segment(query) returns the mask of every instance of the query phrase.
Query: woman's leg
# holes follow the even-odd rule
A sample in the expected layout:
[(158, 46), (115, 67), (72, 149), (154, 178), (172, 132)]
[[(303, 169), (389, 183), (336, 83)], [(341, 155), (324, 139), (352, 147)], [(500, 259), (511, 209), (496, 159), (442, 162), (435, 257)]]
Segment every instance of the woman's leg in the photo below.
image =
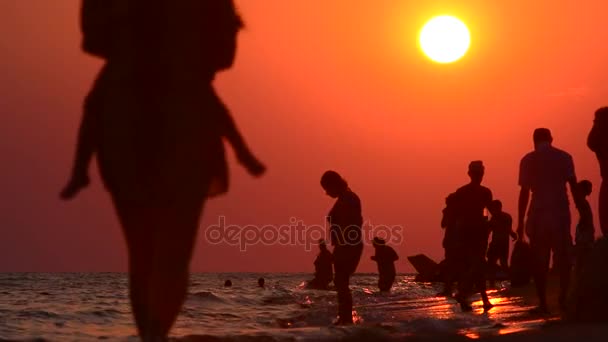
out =
[(177, 202), (171, 205), (140, 206), (126, 204), (116, 205), (127, 242), (129, 253), (130, 295), (133, 312), (140, 335), (145, 342), (156, 338), (166, 338), (180, 311), (187, 294), (190, 261), (198, 228), (200, 214), (202, 210), (202, 201)]
[(203, 201), (197, 200), (177, 202), (165, 212), (164, 225), (158, 229), (155, 239), (155, 267), (152, 273), (151, 284), (150, 302), (156, 319), (158, 320), (161, 336), (168, 336), (170, 330), (180, 312), (187, 295), (189, 279), (189, 268), (194, 248), (199, 225), (199, 220), (202, 211)]
[(146, 222), (150, 217), (151, 211), (138, 206), (125, 203), (121, 203), (115, 200), (115, 206), (124, 234), (128, 250), (129, 290), (132, 310), (139, 335), (145, 340), (147, 336), (151, 336), (154, 329), (151, 324), (150, 315), (150, 306), (148, 302), (149, 294), (149, 284), (152, 272), (153, 265), (150, 261), (153, 254), (152, 243), (149, 233), (151, 226), (151, 222)]

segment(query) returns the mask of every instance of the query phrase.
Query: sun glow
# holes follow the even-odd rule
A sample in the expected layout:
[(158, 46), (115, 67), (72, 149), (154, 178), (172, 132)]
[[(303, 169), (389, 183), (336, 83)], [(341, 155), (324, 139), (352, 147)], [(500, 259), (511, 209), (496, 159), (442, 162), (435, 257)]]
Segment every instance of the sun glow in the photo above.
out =
[(463, 57), (469, 48), (471, 40), (469, 31), (466, 25), (460, 20), (451, 16), (437, 16), (428, 21), (424, 26), (420, 32), (419, 39), (419, 43), (422, 50), (431, 60), (440, 63), (451, 63), (456, 61)]

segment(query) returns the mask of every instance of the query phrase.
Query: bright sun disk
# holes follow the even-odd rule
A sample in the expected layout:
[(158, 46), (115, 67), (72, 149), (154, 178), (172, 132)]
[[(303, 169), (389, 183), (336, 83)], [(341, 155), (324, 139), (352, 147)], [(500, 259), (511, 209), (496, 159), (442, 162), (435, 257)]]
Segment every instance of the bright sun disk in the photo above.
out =
[(466, 25), (460, 20), (452, 16), (437, 16), (428, 21), (421, 30), (419, 38), (419, 43), (422, 50), (431, 60), (440, 63), (451, 63), (457, 61), (465, 55), (470, 45), (470, 33)]

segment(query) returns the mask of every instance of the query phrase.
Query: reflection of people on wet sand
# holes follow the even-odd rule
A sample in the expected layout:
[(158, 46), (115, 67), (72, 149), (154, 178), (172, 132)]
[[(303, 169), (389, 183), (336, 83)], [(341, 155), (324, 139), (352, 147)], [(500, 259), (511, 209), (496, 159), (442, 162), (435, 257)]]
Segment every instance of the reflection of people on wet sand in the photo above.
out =
[(458, 239), (460, 243), (462, 263), (459, 267), (458, 294), (457, 298), (464, 312), (472, 310), (468, 299), (473, 293), (473, 287), (481, 294), (484, 310), (490, 310), (492, 306), (486, 293), (486, 281), (485, 277), (486, 263), (485, 257), (487, 248), (488, 233), (487, 224), (487, 218), (484, 214), (484, 210), (488, 208), (492, 200), (492, 194), (489, 189), (481, 185), (485, 171), (485, 167), (481, 161), (472, 161), (469, 166), (468, 174), (471, 179), (470, 183), (458, 189), (455, 194), (455, 199), (457, 206)]
[(517, 236), (516, 234), (512, 229), (512, 217), (507, 213), (502, 211), (502, 202), (498, 200), (493, 200), (488, 208), (491, 215), (491, 218), (489, 222), (489, 229), (492, 235), (492, 239), (487, 252), (487, 263), (489, 267), (489, 280), (492, 288), (495, 287), (495, 269), (499, 260), (500, 266), (505, 272), (508, 272), (509, 242), (509, 236), (516, 240)]
[(578, 183), (577, 190), (580, 197), (579, 210), (579, 221), (576, 227), (575, 240), (575, 249), (576, 259), (575, 268), (578, 276), (582, 270), (592, 250), (595, 239), (595, 230), (593, 222), (593, 215), (592, 210), (587, 198), (592, 192), (592, 183), (587, 180), (583, 180)]
[[(525, 229), (528, 236), (533, 257), (533, 276), (539, 301), (539, 307), (535, 310), (541, 313), (548, 313), (548, 308), (546, 298), (546, 291), (551, 251), (553, 250), (554, 264), (560, 275), (560, 291), (559, 300), (560, 306), (564, 308), (569, 285), (571, 265), (569, 252), (572, 246), (572, 240), (570, 232), (571, 221), (566, 184), (570, 184), (571, 191), (578, 207), (577, 186), (574, 165), (572, 158), (569, 154), (552, 146), (553, 139), (549, 130), (545, 128), (535, 129), (533, 136), (534, 144), (534, 151), (530, 152), (521, 160), (519, 182), (521, 188), (519, 200), (518, 228), (517, 233), (520, 239), (524, 237), (524, 216), (528, 213)], [(529, 204), (530, 192), (532, 196)]]
[(307, 284), (309, 288), (325, 290), (328, 289), (329, 285), (333, 279), (333, 257), (331, 253), (328, 249), (325, 241), (321, 239), (319, 242), (319, 253), (316, 258), (314, 262), (315, 270), (314, 279)]
[(445, 252), (444, 262), (440, 264), (441, 268), (441, 273), (444, 279), (444, 290), (437, 295), (442, 296), (451, 297), (453, 290), (453, 284), (457, 276), (457, 269), (460, 256), (460, 243), (458, 239), (456, 196), (452, 192), (446, 199), (446, 206), (443, 210), (443, 214), (441, 223), (441, 227), (445, 230), (442, 244)]
[(337, 199), (327, 218), (330, 226), (331, 241), (334, 248), (333, 255), (335, 275), (334, 280), (338, 298), (338, 319), (335, 324), (353, 324), (352, 309), (352, 296), (349, 286), (350, 276), (356, 271), (363, 249), (362, 234), (361, 230), (362, 224), (361, 203), (358, 196), (349, 188), (347, 182), (337, 173), (333, 171), (326, 171), (321, 178), (321, 184), (328, 196)]
[(602, 180), (599, 198), (599, 209), (600, 227), (603, 235), (608, 237), (608, 107), (599, 108), (595, 113), (595, 120), (592, 129), (589, 134), (587, 143), (589, 148), (595, 153), (599, 163)]
[(393, 247), (387, 246), (385, 240), (377, 237), (374, 237), (373, 244), (375, 251), (375, 255), (371, 257), (371, 260), (375, 261), (377, 264), (379, 276), (379, 280), (378, 284), (380, 291), (390, 291), (395, 279), (396, 275), (395, 263), (399, 258)]
[[(215, 73), (232, 65), (236, 47), (236, 35), (242, 25), (231, 0), (199, 1), (83, 0), (83, 29), (87, 46), (100, 46), (91, 53), (106, 57), (107, 62), (88, 99), (84, 117), (80, 136), (90, 136), (79, 143), (86, 153), (77, 152), (75, 186), (68, 186), (64, 194), (66, 198), (77, 192), (92, 151), (96, 152), (102, 179), (110, 194), (121, 224), (128, 248), (130, 297), (132, 309), (139, 334), (144, 341), (165, 341), (186, 297), (189, 277), (189, 266), (203, 206), (207, 196), (227, 191), (228, 179), (222, 138), (235, 139), (234, 124), (211, 86)], [(98, 5), (93, 12), (86, 12), (92, 2)], [(263, 171), (254, 161), (254, 174)], [(241, 145), (236, 136), (236, 145)]]
[[(109, 85), (102, 77), (105, 73), (105, 67), (84, 101), (83, 112), (83, 117), (80, 125), (75, 156), (70, 179), (62, 191), (60, 196), (64, 199), (69, 199), (73, 197), (81, 190), (89, 184), (88, 168), (92, 158), (98, 146), (100, 118), (98, 116), (103, 114), (105, 87)], [(228, 110), (219, 97), (212, 95), (208, 99), (215, 102), (214, 109), (219, 124), (220, 134), (226, 138), (233, 148), (240, 163), (253, 175), (261, 175), (265, 169), (264, 165), (255, 157), (248, 147), (233, 121)], [(85, 36), (84, 47), (88, 48), (87, 52), (103, 58), (109, 62), (112, 54), (105, 52), (103, 47), (97, 47), (92, 38)], [(93, 16), (90, 11), (103, 11), (103, 6), (93, 7), (100, 0), (84, 0), (83, 16)], [(231, 66), (231, 62), (217, 65), (216, 73)], [(87, 35), (87, 23), (83, 17), (83, 32)], [(236, 33), (242, 24), (238, 22), (234, 28)]]

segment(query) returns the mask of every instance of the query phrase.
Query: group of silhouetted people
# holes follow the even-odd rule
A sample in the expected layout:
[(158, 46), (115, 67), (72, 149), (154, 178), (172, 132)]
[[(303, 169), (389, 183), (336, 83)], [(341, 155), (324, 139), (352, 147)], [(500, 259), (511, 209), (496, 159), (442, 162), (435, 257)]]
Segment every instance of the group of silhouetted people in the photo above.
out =
[[(187, 294), (189, 267), (200, 218), (206, 199), (227, 191), (229, 182), (223, 140), (231, 144), (239, 160), (252, 175), (261, 175), (266, 169), (247, 147), (229, 112), (212, 85), (216, 73), (231, 67), (235, 57), (238, 31), (244, 26), (232, 0), (82, 0), (81, 23), (84, 52), (102, 58), (105, 63), (85, 100), (72, 176), (61, 193), (62, 198), (72, 198), (89, 182), (87, 169), (91, 158), (96, 155), (103, 183), (109, 192), (122, 228), (128, 250), (130, 298), (138, 333), (144, 341), (165, 341)], [(581, 215), (577, 243), (580, 256), (588, 252), (593, 235), (591, 211), (579, 194), (591, 192), (590, 183), (583, 183), (578, 191), (572, 158), (566, 153), (551, 146), (551, 132), (541, 128), (534, 133), (535, 150), (522, 159), (520, 171), (520, 193), (517, 233), (522, 240), (525, 227), (534, 256), (533, 263), (541, 310), (546, 310), (545, 290), (550, 250), (554, 253), (562, 277), (563, 293), (567, 290), (570, 270), (570, 216), (565, 184), (569, 182)], [(467, 296), (474, 291), (482, 292), (485, 308), (492, 307), (485, 295), (484, 268), (489, 226), (494, 235), (488, 256), (492, 260), (505, 261), (510, 221), (497, 202), (492, 202), (492, 192), (481, 185), (484, 169), (482, 162), (473, 162), (468, 170), (472, 181), (449, 197), (444, 217), (446, 257), (457, 271), (453, 277), (458, 282), (460, 303), (468, 309)], [(352, 323), (352, 300), (348, 280), (356, 269), (363, 250), (361, 202), (338, 172), (328, 171), (322, 176), (321, 185), (336, 201), (328, 216), (333, 254), (320, 256), (317, 272), (320, 284), (326, 287), (331, 278), (327, 260), (333, 261), (333, 281), (338, 293), (339, 323)], [(608, 175), (608, 109), (599, 109), (587, 144), (597, 154), (603, 179)], [(381, 289), (388, 289), (394, 280), (396, 254), (381, 241), (375, 242)], [(608, 230), (608, 183), (603, 181), (600, 192), (600, 224), (604, 235)], [(487, 223), (483, 209), (489, 209), (494, 217)]]
[[(471, 307), (468, 298), (474, 291), (481, 294), (484, 310), (490, 310), (492, 306), (486, 293), (486, 280), (495, 281), (497, 261), (505, 272), (509, 272), (509, 237), (519, 240), (515, 246), (529, 249), (529, 260), (518, 263), (518, 267), (529, 267), (536, 287), (539, 305), (535, 310), (539, 313), (548, 313), (546, 289), (551, 253), (553, 254), (554, 268), (559, 274), (560, 282), (559, 305), (565, 311), (573, 263), (578, 274), (586, 266), (595, 238), (592, 210), (587, 199), (592, 191), (592, 184), (587, 179), (577, 183), (573, 159), (568, 153), (554, 147), (551, 132), (545, 128), (538, 128), (533, 133), (534, 149), (521, 160), (519, 176), (520, 194), (518, 202), (517, 232), (512, 231), (512, 217), (502, 210), (502, 202), (493, 199), (489, 189), (481, 185), (485, 170), (482, 161), (470, 162), (468, 173), (472, 181), (447, 197), (441, 226), (445, 229), (443, 244), (445, 251), (444, 273), (445, 277), (445, 290), (440, 294), (451, 296), (453, 283), (458, 282), (458, 293), (456, 297), (463, 310), (470, 311)], [(589, 147), (597, 153), (605, 176), (608, 132), (606, 121), (608, 117), (608, 109), (602, 108), (597, 111), (595, 123), (589, 138)], [(568, 184), (579, 215), (574, 246), (571, 234), (571, 220), (567, 190)], [(600, 213), (602, 232), (606, 235), (605, 192), (603, 183), (604, 194), (600, 193)], [(490, 220), (485, 213), (486, 209), (491, 214)], [(492, 239), (488, 247), (488, 239), (491, 233)], [(525, 241), (525, 235), (529, 240), (529, 247)]]

